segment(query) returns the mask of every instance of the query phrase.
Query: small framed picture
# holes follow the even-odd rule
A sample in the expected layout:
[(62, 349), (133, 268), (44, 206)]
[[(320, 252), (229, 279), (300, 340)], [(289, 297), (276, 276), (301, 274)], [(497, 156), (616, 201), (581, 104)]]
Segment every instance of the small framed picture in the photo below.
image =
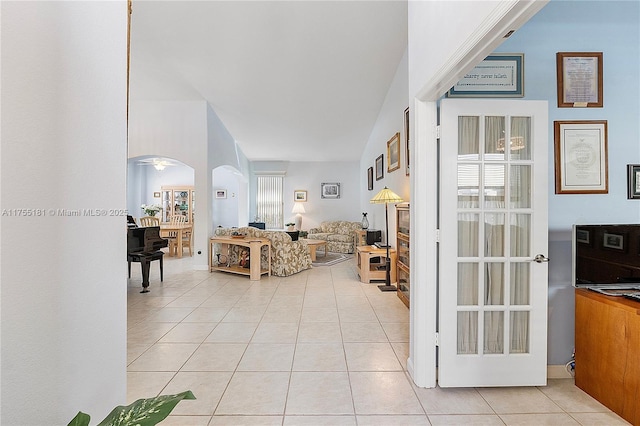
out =
[(376, 158), (375, 163), (376, 181), (383, 179), (384, 175), (384, 164), (383, 155), (385, 154), (382, 154)]
[(367, 170), (367, 186), (368, 190), (373, 190), (373, 167), (369, 167)]
[(224, 189), (220, 189), (215, 191), (215, 198), (218, 199), (226, 199), (227, 197), (227, 191)]
[(340, 183), (321, 183), (321, 198), (326, 199), (336, 199), (340, 198)]
[(603, 234), (603, 247), (622, 251), (625, 249), (624, 244), (624, 235), (605, 232)]
[(154, 192), (153, 195), (154, 198), (159, 198), (161, 197), (161, 193), (159, 192)]
[(306, 202), (307, 200), (307, 191), (305, 190), (294, 190), (294, 201), (297, 202)]
[(398, 131), (387, 143), (387, 155), (388, 163), (387, 172), (389, 173), (396, 170), (400, 168), (400, 134)]
[(628, 180), (627, 184), (628, 188), (628, 199), (640, 199), (640, 164), (628, 164), (627, 167)]

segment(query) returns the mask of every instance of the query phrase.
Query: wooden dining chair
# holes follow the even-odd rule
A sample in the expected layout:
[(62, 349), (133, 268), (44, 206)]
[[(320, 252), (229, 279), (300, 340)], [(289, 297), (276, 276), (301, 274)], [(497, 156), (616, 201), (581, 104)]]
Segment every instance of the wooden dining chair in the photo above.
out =
[[(183, 254), (185, 248), (188, 249), (190, 256), (193, 256), (192, 251), (192, 231), (183, 231), (182, 236), (182, 244)], [(169, 241), (169, 249), (171, 253), (177, 255), (178, 245), (177, 237)]]
[(171, 217), (170, 215), (169, 222), (173, 225), (178, 224), (182, 224), (186, 223), (186, 216), (182, 215), (172, 215)]
[(140, 226), (143, 227), (160, 226), (160, 218), (150, 216), (140, 217)]
[[(177, 249), (178, 245), (177, 240), (178, 231), (170, 231), (163, 237), (169, 239), (169, 254), (173, 256), (173, 255), (177, 255)], [(169, 217), (169, 223), (172, 225), (180, 225), (186, 223), (186, 216), (182, 215), (173, 215)], [(183, 232), (183, 250), (184, 248), (184, 242), (186, 233)], [(189, 250), (191, 255), (191, 249), (189, 245)]]

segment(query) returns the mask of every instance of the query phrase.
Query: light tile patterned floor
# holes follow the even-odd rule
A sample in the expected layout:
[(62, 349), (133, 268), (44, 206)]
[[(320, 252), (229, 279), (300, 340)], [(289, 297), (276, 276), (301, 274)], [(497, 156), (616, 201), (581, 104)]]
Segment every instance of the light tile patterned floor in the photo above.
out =
[(329, 267), (317, 267), (286, 278), (266, 277), (254, 282), (243, 276), (191, 270), (192, 258), (177, 259), (166, 257), (164, 283), (160, 283), (156, 264), (152, 265), (150, 293), (140, 294), (140, 270), (134, 267), (128, 289), (128, 403), (140, 398), (192, 390), (197, 400), (182, 401), (162, 424), (170, 426), (259, 425), (618, 425), (627, 423), (576, 387), (571, 379), (550, 380), (547, 387), (507, 388), (424, 389), (415, 386), (404, 369), (409, 349), (409, 312), (394, 293), (380, 292), (375, 284), (360, 284), (353, 260)]

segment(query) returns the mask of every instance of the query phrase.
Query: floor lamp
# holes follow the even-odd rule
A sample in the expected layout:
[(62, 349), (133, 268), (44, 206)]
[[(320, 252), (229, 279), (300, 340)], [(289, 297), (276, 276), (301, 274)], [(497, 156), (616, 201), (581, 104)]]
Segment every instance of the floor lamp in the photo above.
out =
[(386, 230), (385, 234), (386, 244), (386, 278), (385, 285), (379, 285), (378, 288), (382, 291), (397, 291), (396, 287), (391, 285), (390, 278), (390, 266), (389, 243), (388, 232), (389, 234), (388, 217), (388, 203), (398, 203), (404, 200), (385, 186), (382, 190), (371, 199), (369, 203), (376, 204), (385, 204), (385, 218)]

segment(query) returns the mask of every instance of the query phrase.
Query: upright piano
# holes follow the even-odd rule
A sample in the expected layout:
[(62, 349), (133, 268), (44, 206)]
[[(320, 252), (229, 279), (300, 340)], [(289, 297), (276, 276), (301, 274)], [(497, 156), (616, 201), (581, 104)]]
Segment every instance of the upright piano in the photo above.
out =
[(161, 249), (168, 246), (168, 240), (160, 237), (160, 227), (129, 227), (127, 230), (127, 255), (129, 279), (131, 275), (131, 262), (137, 262), (141, 263), (142, 271), (142, 293), (148, 292), (150, 263), (154, 260), (159, 260), (160, 264), (160, 272), (161, 282), (163, 279), (163, 257), (164, 253)]

